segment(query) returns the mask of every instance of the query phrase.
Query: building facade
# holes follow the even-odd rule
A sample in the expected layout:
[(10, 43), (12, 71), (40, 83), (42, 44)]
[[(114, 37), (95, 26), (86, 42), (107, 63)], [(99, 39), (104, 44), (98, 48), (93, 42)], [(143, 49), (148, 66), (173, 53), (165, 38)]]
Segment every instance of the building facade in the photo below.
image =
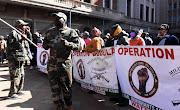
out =
[[(51, 14), (54, 12), (58, 12), (60, 11), (65, 13), (68, 17), (71, 9), (71, 27), (78, 29), (82, 32), (86, 30), (90, 31), (94, 26), (100, 29), (104, 34), (110, 31), (110, 27), (114, 24), (119, 23), (122, 27), (126, 31), (130, 32), (131, 29), (136, 28), (145, 29), (143, 30), (154, 34), (157, 33), (157, 28), (159, 24), (159, 7), (160, 3), (159, 0), (0, 0), (0, 17), (5, 20), (12, 25), (14, 25), (16, 19), (22, 19), (29, 23), (31, 28), (31, 32), (39, 32), (44, 35), (46, 30), (53, 26)], [(11, 32), (10, 28), (1, 22), (0, 23), (0, 35), (6, 36)], [(71, 8), (76, 5), (78, 8)], [(69, 18), (68, 23), (69, 25)]]
[(176, 35), (180, 40), (180, 0), (160, 0), (160, 5), (161, 3), (160, 8), (161, 12), (160, 15), (160, 19), (161, 19), (160, 23), (165, 23), (169, 24), (170, 28), (170, 33)]

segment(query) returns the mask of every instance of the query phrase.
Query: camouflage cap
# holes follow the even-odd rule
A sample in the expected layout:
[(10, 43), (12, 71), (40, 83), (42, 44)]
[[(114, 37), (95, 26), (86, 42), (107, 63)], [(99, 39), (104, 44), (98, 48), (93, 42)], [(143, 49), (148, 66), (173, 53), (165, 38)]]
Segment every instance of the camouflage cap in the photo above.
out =
[(22, 20), (16, 20), (15, 26), (23, 25), (24, 26), (29, 24), (27, 23)]
[(169, 30), (169, 25), (167, 24), (161, 24), (158, 29), (159, 30)]
[(52, 16), (57, 16), (64, 19), (66, 23), (67, 19), (67, 17), (64, 13), (60, 12), (56, 13), (52, 13), (51, 17)]

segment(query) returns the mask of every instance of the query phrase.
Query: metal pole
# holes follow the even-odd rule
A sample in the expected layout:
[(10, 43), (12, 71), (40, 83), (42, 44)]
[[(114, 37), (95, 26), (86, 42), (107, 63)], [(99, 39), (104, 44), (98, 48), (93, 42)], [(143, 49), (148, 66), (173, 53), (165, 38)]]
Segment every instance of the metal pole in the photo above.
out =
[(71, 12), (72, 8), (71, 7), (69, 14), (69, 28), (71, 28)]
[[(1, 21), (7, 25), (18, 33), (22, 36), (24, 36), (21, 32), (11, 25), (5, 21), (1, 18), (0, 17), (0, 21)], [(38, 46), (29, 39), (26, 37), (26, 40), (30, 42), (32, 44), (37, 48)]]

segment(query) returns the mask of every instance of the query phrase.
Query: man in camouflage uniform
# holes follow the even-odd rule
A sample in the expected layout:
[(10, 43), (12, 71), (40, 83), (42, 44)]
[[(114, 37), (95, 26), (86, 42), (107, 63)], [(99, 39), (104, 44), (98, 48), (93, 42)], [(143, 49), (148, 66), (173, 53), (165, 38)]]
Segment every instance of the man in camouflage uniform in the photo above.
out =
[(25, 93), (23, 90), (24, 76), (24, 68), (23, 64), (25, 60), (26, 61), (33, 58), (30, 52), (29, 45), (28, 41), (24, 39), (26, 39), (26, 37), (32, 38), (30, 31), (30, 29), (26, 29), (25, 25), (28, 25), (28, 23), (27, 23), (22, 20), (17, 20), (15, 26), (23, 35), (22, 36), (19, 34), (14, 30), (11, 32), (8, 38), (7, 52), (7, 56), (9, 67), (10, 78), (11, 82), (10, 91), (8, 96), (11, 98), (17, 99), (21, 97), (19, 96)]
[[(48, 62), (48, 75), (51, 88), (51, 90), (52, 100), (57, 107), (57, 110), (74, 110), (72, 106), (72, 92), (71, 94), (72, 88), (71, 89), (72, 83), (72, 70), (71, 55), (73, 50), (78, 50), (79, 48), (79, 37), (75, 30), (71, 29), (66, 26), (67, 17), (64, 13), (58, 12), (60, 13), (53, 13), (52, 16), (54, 17), (54, 21), (55, 27), (51, 28), (53, 29), (48, 30), (44, 39), (43, 46), (46, 50), (50, 48), (50, 56)], [(63, 99), (64, 97), (64, 101)]]

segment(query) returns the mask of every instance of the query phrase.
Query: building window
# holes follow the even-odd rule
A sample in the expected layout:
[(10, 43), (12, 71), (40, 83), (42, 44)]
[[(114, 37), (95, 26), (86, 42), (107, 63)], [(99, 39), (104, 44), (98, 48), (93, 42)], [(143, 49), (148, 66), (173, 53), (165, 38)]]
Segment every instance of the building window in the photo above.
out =
[(90, 0), (84, 0), (84, 2), (90, 3)]
[(149, 21), (149, 8), (150, 7), (146, 6), (146, 21)]
[(142, 3), (140, 6), (140, 19), (143, 20), (143, 18), (144, 6)]
[(131, 17), (131, 0), (127, 0), (127, 16)]
[(154, 3), (154, 0), (152, 0), (152, 3)]
[(171, 23), (172, 21), (172, 16), (169, 16), (168, 18), (168, 22)]
[(180, 16), (178, 16), (178, 22), (180, 22)]
[(110, 8), (110, 0), (105, 0), (105, 8)]
[(178, 8), (177, 7), (177, 3), (174, 3), (174, 9)]
[(176, 22), (177, 20), (176, 16), (173, 16), (173, 22)]
[(169, 4), (169, 5), (168, 9), (171, 10), (172, 10), (172, 4)]
[(179, 3), (179, 9), (180, 7), (180, 1)]
[(154, 9), (152, 9), (151, 16), (151, 22), (155, 23), (154, 22)]

